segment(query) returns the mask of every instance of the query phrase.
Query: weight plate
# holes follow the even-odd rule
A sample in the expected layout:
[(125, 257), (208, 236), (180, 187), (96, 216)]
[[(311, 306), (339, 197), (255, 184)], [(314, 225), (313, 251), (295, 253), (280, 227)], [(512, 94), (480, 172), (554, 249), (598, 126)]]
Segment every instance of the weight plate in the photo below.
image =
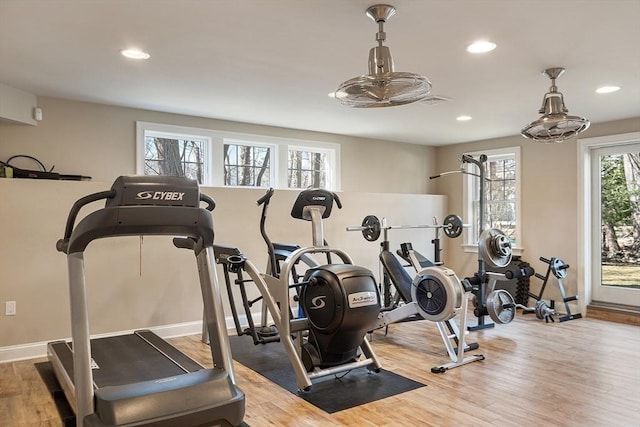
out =
[(541, 320), (544, 320), (545, 316), (551, 314), (551, 310), (549, 306), (547, 305), (545, 301), (541, 300), (538, 300), (535, 305), (535, 313), (537, 318)]
[(411, 291), (412, 301), (417, 304), (419, 314), (424, 318), (436, 322), (445, 321), (453, 317), (457, 314), (456, 310), (461, 306), (463, 294), (460, 283), (453, 270), (438, 266), (424, 268), (413, 281)]
[(487, 311), (490, 317), (495, 323), (502, 324), (509, 324), (514, 318), (516, 309), (514, 300), (510, 293), (504, 290), (494, 290), (487, 296), (486, 303)]
[(481, 233), (478, 244), (479, 253), (484, 261), (491, 266), (499, 268), (505, 267), (511, 262), (512, 253), (511, 242), (500, 230), (493, 228)]
[(460, 216), (451, 214), (445, 217), (443, 224), (443, 230), (445, 235), (450, 238), (455, 238), (459, 237), (462, 233), (463, 228), (463, 224), (462, 220)]
[(551, 270), (555, 277), (559, 279), (564, 279), (567, 275), (567, 268), (560, 268), (565, 265), (564, 261), (560, 259), (554, 258), (551, 263)]
[(368, 241), (372, 242), (377, 240), (381, 233), (381, 224), (378, 218), (374, 215), (368, 215), (363, 219), (362, 226), (367, 228), (362, 230), (363, 237)]

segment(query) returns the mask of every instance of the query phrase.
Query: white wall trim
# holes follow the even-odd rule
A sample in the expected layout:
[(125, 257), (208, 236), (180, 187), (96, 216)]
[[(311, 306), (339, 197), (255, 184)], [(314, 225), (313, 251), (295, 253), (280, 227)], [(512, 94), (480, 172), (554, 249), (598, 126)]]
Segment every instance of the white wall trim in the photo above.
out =
[[(60, 338), (47, 341), (22, 344), (11, 346), (0, 347), (0, 363), (12, 362), (22, 360), (44, 357), (47, 355), (47, 346), (48, 342), (60, 340), (70, 340), (70, 338)], [(200, 334), (202, 333), (202, 321), (188, 322), (145, 328), (92, 335), (92, 338), (100, 338), (118, 335), (129, 334), (139, 329), (148, 329), (152, 331), (162, 338), (169, 338)], [(229, 335), (236, 335), (234, 322), (232, 316), (226, 316), (225, 321)], [(241, 325), (247, 325), (246, 316), (240, 314), (239, 319)], [(261, 313), (251, 313), (256, 323), (260, 321)]]

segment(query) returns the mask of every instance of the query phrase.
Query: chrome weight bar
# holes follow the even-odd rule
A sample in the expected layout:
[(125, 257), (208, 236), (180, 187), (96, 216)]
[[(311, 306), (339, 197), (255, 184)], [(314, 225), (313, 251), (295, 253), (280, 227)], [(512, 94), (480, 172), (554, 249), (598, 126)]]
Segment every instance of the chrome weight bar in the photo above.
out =
[(451, 214), (445, 217), (443, 224), (405, 225), (386, 225), (386, 217), (381, 221), (374, 215), (368, 215), (364, 217), (361, 226), (350, 226), (346, 227), (346, 231), (361, 231), (365, 240), (373, 242), (379, 238), (382, 230), (399, 229), (418, 229), (423, 228), (442, 229), (445, 235), (450, 238), (454, 238), (459, 237), (462, 233), (463, 228), (470, 227), (469, 223), (464, 225), (460, 216)]

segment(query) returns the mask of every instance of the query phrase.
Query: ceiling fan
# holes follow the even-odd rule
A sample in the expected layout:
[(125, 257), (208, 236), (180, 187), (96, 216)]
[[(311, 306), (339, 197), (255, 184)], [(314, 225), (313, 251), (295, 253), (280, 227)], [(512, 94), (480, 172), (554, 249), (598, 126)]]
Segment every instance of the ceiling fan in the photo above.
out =
[(335, 99), (343, 105), (359, 108), (385, 107), (402, 105), (422, 100), (428, 96), (432, 86), (427, 78), (418, 74), (407, 72), (394, 72), (393, 61), (389, 48), (383, 45), (387, 35), (384, 31), (384, 23), (395, 14), (396, 10), (393, 6), (384, 4), (370, 6), (366, 11), (366, 15), (379, 25), (376, 35), (377, 46), (371, 49), (369, 53), (369, 74), (356, 77), (341, 83), (334, 93)]
[(566, 69), (559, 67), (547, 69), (543, 71), (551, 80), (551, 86), (549, 91), (544, 96), (542, 106), (538, 112), (544, 115), (524, 127), (521, 131), (522, 135), (537, 142), (561, 142), (574, 136), (586, 130), (590, 125), (590, 121), (583, 117), (567, 115), (568, 111), (565, 105), (562, 93), (558, 92), (555, 81)]

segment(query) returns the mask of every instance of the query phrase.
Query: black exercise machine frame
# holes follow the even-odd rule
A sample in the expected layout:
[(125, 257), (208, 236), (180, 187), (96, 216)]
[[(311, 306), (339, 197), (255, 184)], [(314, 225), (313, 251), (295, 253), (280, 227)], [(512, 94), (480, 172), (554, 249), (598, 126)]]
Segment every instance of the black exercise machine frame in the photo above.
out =
[[(254, 334), (239, 327), (239, 334), (252, 335), (255, 344), (279, 341), (284, 348), (296, 378), (296, 385), (300, 391), (309, 391), (313, 385), (312, 379), (348, 372), (358, 368), (365, 368), (373, 372), (380, 372), (381, 365), (365, 335), (359, 346), (360, 355), (356, 360), (327, 367), (314, 366), (312, 370), (308, 370), (308, 365), (303, 358), (303, 346), (306, 340), (306, 331), (310, 331), (311, 321), (307, 315), (298, 319), (293, 316), (289, 292), (315, 280), (313, 276), (306, 282), (290, 283), (290, 278), (298, 276), (294, 268), (301, 262), (311, 269), (333, 266), (331, 260), (332, 256), (338, 257), (343, 265), (337, 264), (338, 268), (343, 266), (355, 269), (363, 269), (354, 265), (350, 256), (342, 250), (328, 246), (324, 239), (322, 219), (329, 216), (333, 202), (340, 208), (342, 204), (336, 194), (317, 189), (308, 189), (299, 194), (298, 201), (306, 192), (321, 191), (332, 201), (330, 206), (320, 198), (309, 200), (304, 210), (297, 211), (297, 202), (290, 213), (293, 217), (311, 221), (313, 245), (309, 247), (272, 243), (267, 234), (265, 225), (267, 212), (270, 200), (274, 193), (274, 189), (269, 189), (256, 203), (263, 208), (260, 221), (261, 234), (268, 248), (267, 274), (262, 274), (250, 260), (244, 256), (230, 259), (239, 273), (244, 272), (250, 277), (237, 283), (241, 285), (247, 282), (253, 282), (261, 293), (257, 299), (242, 301), (246, 309), (256, 301), (262, 300), (262, 327), (266, 326), (267, 315), (271, 315), (278, 337), (262, 341), (258, 333)], [(314, 254), (327, 256), (328, 265), (321, 266), (310, 256)], [(377, 286), (372, 276), (373, 288), (377, 294)], [(228, 257), (226, 261), (219, 259), (217, 263), (229, 263)], [(230, 304), (233, 296), (230, 292)], [(248, 312), (247, 319), (252, 315)], [(376, 310), (380, 309), (376, 303)]]

